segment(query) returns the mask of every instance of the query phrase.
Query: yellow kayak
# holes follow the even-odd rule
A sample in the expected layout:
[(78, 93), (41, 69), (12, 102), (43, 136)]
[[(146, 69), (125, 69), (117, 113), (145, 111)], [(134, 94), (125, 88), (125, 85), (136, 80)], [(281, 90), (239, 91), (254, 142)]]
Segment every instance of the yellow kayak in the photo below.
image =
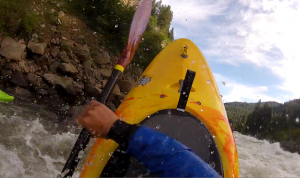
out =
[[(231, 128), (229, 124), (225, 109), (215, 80), (206, 60), (196, 45), (191, 41), (187, 39), (180, 39), (175, 41), (168, 46), (155, 58), (144, 72), (139, 80), (116, 111), (116, 114), (125, 121), (131, 124), (135, 124), (140, 123), (164, 133), (178, 140), (187, 146), (193, 149), (195, 153), (212, 166), (218, 173), (224, 177), (239, 177), (239, 172), (238, 157), (235, 143)], [(119, 148), (117, 143), (111, 140), (97, 139), (91, 150), (81, 173), (80, 177), (118, 176), (148, 176), (142, 173), (144, 169), (132, 158)], [(188, 74), (194, 74), (194, 77), (190, 87), (188, 87)], [(189, 88), (189, 96), (185, 94), (187, 88)]]

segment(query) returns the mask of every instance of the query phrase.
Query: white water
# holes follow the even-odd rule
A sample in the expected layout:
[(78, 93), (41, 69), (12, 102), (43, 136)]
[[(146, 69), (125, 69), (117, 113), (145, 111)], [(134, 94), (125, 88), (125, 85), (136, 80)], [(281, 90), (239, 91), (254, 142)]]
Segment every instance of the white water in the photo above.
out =
[[(44, 119), (42, 114), (36, 114), (36, 109), (20, 107), (12, 105), (0, 103), (0, 177), (56, 177), (60, 172), (64, 164), (77, 137), (75, 134), (68, 133), (58, 134), (54, 132), (52, 134), (50, 129), (56, 130), (55, 124), (51, 122), (46, 121), (47, 112), (44, 113)], [(266, 141), (261, 141), (235, 132), (234, 134), (237, 143), (240, 167), (240, 177), (300, 177), (300, 155), (291, 153), (284, 151), (280, 148), (278, 143), (271, 144)], [(72, 177), (78, 177), (78, 172), (77, 174)]]

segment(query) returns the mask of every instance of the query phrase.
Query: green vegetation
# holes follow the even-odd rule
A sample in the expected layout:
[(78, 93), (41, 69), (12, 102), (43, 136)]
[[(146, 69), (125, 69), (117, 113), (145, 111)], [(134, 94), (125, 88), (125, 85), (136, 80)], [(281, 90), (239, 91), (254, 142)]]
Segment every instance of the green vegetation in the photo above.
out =
[[(80, 16), (87, 22), (88, 26), (102, 36), (101, 43), (111, 52), (119, 55), (125, 46), (126, 45), (131, 22), (137, 6), (131, 6), (119, 0), (102, 0), (94, 1), (78, 0), (76, 1), (68, 2), (69, 11), (78, 16)], [(133, 59), (133, 63), (146, 68), (148, 65), (163, 48), (162, 43), (166, 45), (174, 39), (173, 33), (174, 29), (169, 32), (170, 25), (173, 17), (173, 13), (170, 6), (162, 5), (161, 1), (156, 2), (155, 0), (153, 2), (153, 7), (150, 22), (147, 27), (146, 31), (136, 52), (135, 58)]]
[(68, 51), (69, 50), (69, 46), (67, 44), (63, 43), (61, 46), (61, 49), (65, 51)]
[(260, 100), (258, 103), (240, 103), (236, 102), (232, 103), (226, 103), (225, 106), (229, 120), (233, 130), (239, 131), (244, 134), (255, 136), (262, 139), (267, 139), (275, 141), (285, 141), (292, 140), (299, 144), (300, 144), (300, 99), (291, 101), (283, 103), (285, 104), (281, 104), (274, 102), (266, 102), (262, 103)]
[(16, 36), (21, 35), (28, 36), (32, 34), (34, 30), (38, 28), (39, 20), (38, 16), (32, 11), (30, 9), (31, 0), (1, 0), (0, 3), (0, 32), (11, 36)]

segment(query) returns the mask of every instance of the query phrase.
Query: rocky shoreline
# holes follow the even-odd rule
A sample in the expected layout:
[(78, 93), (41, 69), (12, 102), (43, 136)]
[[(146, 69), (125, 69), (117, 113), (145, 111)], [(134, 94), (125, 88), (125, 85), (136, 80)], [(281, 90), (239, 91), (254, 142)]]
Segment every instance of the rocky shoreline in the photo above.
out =
[[(53, 38), (47, 43), (40, 43), (36, 40), (32, 39), (28, 41), (13, 39), (9, 37), (4, 38), (0, 37), (0, 81), (2, 90), (7, 91), (15, 96), (27, 99), (32, 102), (36, 103), (40, 103), (55, 111), (64, 118), (71, 118), (79, 112), (88, 101), (98, 97), (102, 91), (108, 79), (111, 74), (112, 68), (117, 59), (117, 57), (111, 55), (102, 48), (95, 54), (91, 54), (89, 46), (85, 44), (80, 44), (70, 40), (64, 40), (62, 38)], [(120, 79), (113, 90), (108, 101), (108, 105), (113, 111), (120, 104), (135, 82), (130, 73), (125, 73)], [(62, 45), (61, 40), (67, 45), (67, 48)]]

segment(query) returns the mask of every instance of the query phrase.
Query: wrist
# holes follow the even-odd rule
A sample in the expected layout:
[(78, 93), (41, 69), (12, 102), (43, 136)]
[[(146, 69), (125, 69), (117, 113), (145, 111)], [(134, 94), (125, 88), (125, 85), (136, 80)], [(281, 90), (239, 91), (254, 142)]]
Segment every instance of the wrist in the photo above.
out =
[(129, 141), (134, 133), (140, 128), (140, 125), (131, 125), (125, 122), (120, 120), (116, 120), (111, 127), (106, 136), (107, 139), (109, 139), (113, 140), (117, 143), (122, 147), (126, 149), (127, 149)]

